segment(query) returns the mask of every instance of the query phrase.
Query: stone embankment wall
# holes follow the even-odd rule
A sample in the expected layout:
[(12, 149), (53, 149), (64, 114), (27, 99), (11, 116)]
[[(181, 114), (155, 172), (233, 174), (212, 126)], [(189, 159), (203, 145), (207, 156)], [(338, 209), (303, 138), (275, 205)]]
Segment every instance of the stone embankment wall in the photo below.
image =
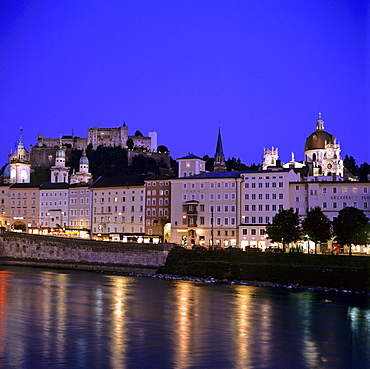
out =
[(173, 246), (173, 244), (145, 244), (109, 242), (48, 236), (32, 235), (20, 233), (6, 232), (0, 235), (0, 264), (32, 265), (61, 267), (78, 269), (101, 270), (122, 272), (143, 271), (151, 272), (156, 271), (159, 267), (164, 265), (169, 251)]

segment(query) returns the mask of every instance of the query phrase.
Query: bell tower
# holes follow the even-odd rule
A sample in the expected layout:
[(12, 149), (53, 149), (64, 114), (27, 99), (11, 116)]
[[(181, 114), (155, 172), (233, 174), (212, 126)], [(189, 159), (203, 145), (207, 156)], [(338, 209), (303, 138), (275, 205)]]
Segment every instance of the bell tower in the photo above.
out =
[(23, 142), (22, 135), (23, 129), (21, 129), (19, 142), (14, 154), (10, 154), (9, 157), (10, 174), (10, 178), (9, 183), (30, 183), (30, 172), (31, 166), (29, 156), (29, 154), (24, 147)]

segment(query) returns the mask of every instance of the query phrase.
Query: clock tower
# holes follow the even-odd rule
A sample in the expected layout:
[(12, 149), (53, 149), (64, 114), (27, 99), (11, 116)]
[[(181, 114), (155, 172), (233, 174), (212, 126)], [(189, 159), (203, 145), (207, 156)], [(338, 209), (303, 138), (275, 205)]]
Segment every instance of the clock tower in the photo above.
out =
[(9, 181), (11, 184), (16, 183), (30, 183), (30, 170), (31, 166), (30, 161), (29, 154), (24, 147), (22, 137), (23, 128), (21, 130), (19, 142), (14, 154), (9, 155), (10, 179)]

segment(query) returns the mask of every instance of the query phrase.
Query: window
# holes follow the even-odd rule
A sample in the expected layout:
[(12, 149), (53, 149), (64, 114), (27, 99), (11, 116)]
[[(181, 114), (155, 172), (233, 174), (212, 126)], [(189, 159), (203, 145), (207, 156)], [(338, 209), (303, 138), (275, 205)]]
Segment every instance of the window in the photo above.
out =
[(282, 188), (283, 186), (283, 182), (279, 182), (279, 187)]
[(256, 183), (252, 183), (252, 188), (256, 188)]
[(269, 200), (270, 196), (269, 194), (265, 194), (265, 199), (268, 200)]
[(279, 199), (283, 199), (283, 194), (279, 194)]
[(244, 207), (244, 211), (248, 212), (249, 210), (249, 205), (245, 205)]
[(225, 226), (229, 225), (229, 218), (224, 218), (224, 224)]
[(363, 193), (367, 194), (368, 192), (368, 188), (366, 187), (363, 188)]
[(299, 202), (299, 197), (296, 197), (295, 200), (297, 202)]
[(214, 195), (212, 192), (209, 196), (210, 201), (211, 200), (214, 200)]
[(323, 202), (323, 208), (326, 209), (327, 207), (327, 203), (325, 202)]
[(273, 195), (272, 193), (272, 199), (276, 199), (277, 197), (278, 196), (274, 193)]
[(244, 188), (249, 188), (249, 183), (244, 183)]
[(217, 193), (217, 200), (221, 200), (222, 196), (220, 193)]
[(269, 183), (267, 183), (269, 182), (265, 183), (265, 187), (268, 188), (269, 188)]
[(252, 205), (251, 209), (252, 211), (256, 211), (256, 205)]
[(235, 212), (235, 205), (231, 205), (231, 212)]
[(270, 205), (266, 204), (265, 207), (265, 211), (270, 211)]
[(338, 188), (334, 187), (333, 186), (332, 193), (337, 193), (337, 189)]
[(259, 200), (262, 200), (263, 198), (263, 194), (259, 194), (258, 198), (259, 196)]
[(252, 200), (256, 200), (256, 194), (252, 194), (251, 197)]
[(256, 235), (256, 229), (251, 229), (251, 235)]
[(204, 217), (200, 217), (200, 225), (204, 225), (205, 224), (204, 221), (205, 218)]
[(345, 187), (342, 188), (342, 193), (347, 193), (347, 188)]
[(252, 223), (255, 224), (256, 222), (256, 217), (252, 217)]
[(273, 182), (272, 185), (273, 188), (276, 188), (277, 187), (276, 182)]
[(244, 198), (246, 199), (244, 200), (249, 200), (249, 194), (245, 194)]
[(224, 188), (228, 188), (229, 187), (229, 183), (225, 182), (224, 184)]
[(261, 215), (258, 219), (258, 223), (261, 223), (259, 224), (263, 223), (263, 218)]
[(337, 203), (335, 201), (333, 204), (333, 208), (336, 209), (337, 207)]
[(186, 189), (187, 188), (187, 184), (185, 183), (183, 183), (182, 186), (183, 189)]
[(229, 199), (229, 195), (230, 194), (226, 193), (224, 195), (224, 200), (228, 200)]
[(357, 188), (355, 186), (353, 189), (353, 193), (357, 193)]
[(327, 189), (325, 186), (322, 190), (322, 193), (325, 194), (327, 193)]
[(243, 234), (243, 235), (247, 235), (248, 233), (248, 229), (244, 229), (242, 230)]
[(259, 206), (258, 204), (258, 209), (259, 211), (263, 211), (263, 206), (261, 203)]
[(227, 212), (229, 211), (229, 207), (230, 206), (226, 205), (224, 207), (224, 212), (228, 213)]
[(259, 183), (258, 186), (260, 189), (261, 187), (262, 189), (263, 183)]
[(187, 195), (185, 194), (182, 195), (182, 200), (185, 201), (187, 200)]
[(231, 221), (231, 225), (235, 225), (235, 218), (231, 218), (230, 221)]
[(270, 221), (270, 217), (266, 216), (265, 219), (265, 223), (269, 223)]
[(368, 203), (366, 202), (364, 202), (364, 209), (368, 209)]

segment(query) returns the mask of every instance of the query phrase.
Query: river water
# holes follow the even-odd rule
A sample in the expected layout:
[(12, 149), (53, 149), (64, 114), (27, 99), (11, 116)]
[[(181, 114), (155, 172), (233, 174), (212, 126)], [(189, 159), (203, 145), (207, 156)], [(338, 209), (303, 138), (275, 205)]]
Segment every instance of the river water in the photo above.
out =
[(0, 368), (347, 368), (370, 368), (370, 296), (366, 295), (306, 290), (302, 291), (280, 288), (193, 282), (187, 281), (99, 274), (87, 272), (0, 266)]

